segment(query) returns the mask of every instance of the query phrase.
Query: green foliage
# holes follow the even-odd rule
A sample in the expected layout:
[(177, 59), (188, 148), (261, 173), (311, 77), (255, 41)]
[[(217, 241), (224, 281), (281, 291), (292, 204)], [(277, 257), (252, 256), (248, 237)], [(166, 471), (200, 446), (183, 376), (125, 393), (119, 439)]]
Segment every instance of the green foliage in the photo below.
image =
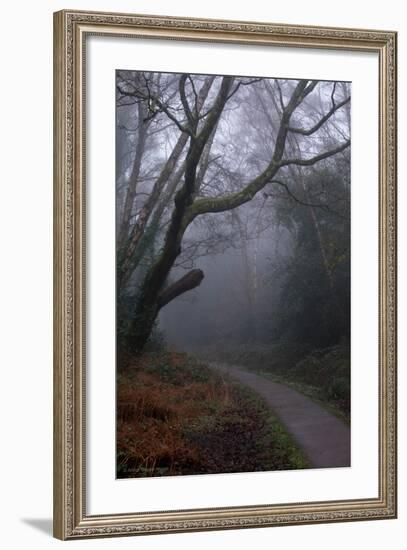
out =
[(350, 361), (349, 348), (346, 346), (335, 346), (327, 349), (314, 351), (308, 355), (301, 361), (289, 372), (288, 376), (292, 379), (318, 388), (318, 394), (319, 398), (332, 404), (345, 413), (350, 413)]
[(268, 346), (259, 346), (249, 345), (228, 347), (224, 346), (214, 348), (205, 355), (208, 359), (214, 359), (232, 364), (236, 364), (257, 372), (262, 375), (287, 384), (316, 400), (326, 404), (341, 416), (348, 419), (350, 414), (350, 352), (349, 345), (345, 343), (327, 348), (321, 349), (312, 349), (308, 346), (284, 341), (280, 341)]
[(304, 179), (304, 186), (307, 190), (306, 195), (303, 187), (290, 181), (290, 184), (297, 197), (310, 204), (328, 204), (328, 208), (304, 206), (286, 198), (276, 202), (275, 207), (277, 221), (292, 232), (293, 248), (292, 254), (283, 265), (275, 266), (270, 275), (270, 284), (280, 284), (273, 315), (279, 319), (272, 338), (281, 338), (321, 348), (337, 344), (344, 338), (349, 339), (350, 321), (350, 231), (349, 186), (346, 180), (346, 169), (344, 174), (326, 169), (320, 172), (312, 171)]
[(268, 345), (250, 344), (234, 345), (230, 346), (225, 344), (213, 346), (212, 348), (206, 350), (205, 355), (209, 360), (225, 361), (226, 363), (242, 365), (247, 368), (257, 370), (268, 371), (276, 373), (284, 373), (291, 369), (306, 355), (311, 351), (311, 347), (308, 345), (281, 340)]
[(205, 383), (210, 381), (214, 376), (211, 370), (206, 366), (194, 358), (186, 354), (180, 353), (165, 353), (157, 352), (155, 353), (149, 353), (149, 360), (148, 364), (145, 368), (145, 372), (158, 376), (161, 380), (173, 385), (180, 386), (193, 382), (198, 383)]

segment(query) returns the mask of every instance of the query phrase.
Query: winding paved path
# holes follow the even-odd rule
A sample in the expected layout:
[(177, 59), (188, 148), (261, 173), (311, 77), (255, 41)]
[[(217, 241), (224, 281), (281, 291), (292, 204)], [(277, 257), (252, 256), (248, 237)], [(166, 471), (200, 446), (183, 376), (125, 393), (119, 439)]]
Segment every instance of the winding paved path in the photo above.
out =
[(213, 362), (208, 365), (219, 372), (228, 374), (242, 383), (250, 387), (263, 397), (280, 419), (304, 452), (314, 468), (339, 467), (350, 466), (350, 429), (346, 424), (304, 395), (293, 389), (283, 384), (275, 382), (256, 374), (228, 364)]

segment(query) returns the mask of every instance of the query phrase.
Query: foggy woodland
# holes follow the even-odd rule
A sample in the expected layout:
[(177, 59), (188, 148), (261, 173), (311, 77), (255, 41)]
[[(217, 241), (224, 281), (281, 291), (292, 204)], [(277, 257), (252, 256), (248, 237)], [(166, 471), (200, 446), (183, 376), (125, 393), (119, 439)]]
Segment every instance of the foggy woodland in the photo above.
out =
[[(121, 477), (217, 473), (317, 467), (349, 466), (350, 365), (350, 84), (343, 82), (116, 71), (116, 141), (117, 397), (117, 473)], [(295, 407), (306, 396), (304, 404), (285, 421), (284, 411), (274, 410), (274, 382), (284, 383)], [(336, 412), (327, 419), (322, 409), (307, 420), (307, 409), (315, 411), (315, 399)], [(249, 384), (242, 369), (256, 373)]]
[(118, 338), (124, 348), (138, 354), (156, 332), (170, 344), (182, 349), (220, 344), (268, 343), (282, 338), (321, 347), (329, 346), (349, 337), (350, 193), (350, 84), (338, 82), (210, 76), (117, 71), (117, 262)]

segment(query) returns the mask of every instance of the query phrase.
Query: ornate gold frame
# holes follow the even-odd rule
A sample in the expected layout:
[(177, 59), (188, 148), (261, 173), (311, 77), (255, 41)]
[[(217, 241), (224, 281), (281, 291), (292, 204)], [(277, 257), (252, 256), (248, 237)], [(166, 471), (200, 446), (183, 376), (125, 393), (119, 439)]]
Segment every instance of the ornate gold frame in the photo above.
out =
[[(390, 518), (396, 518), (396, 37), (396, 32), (283, 25), (74, 11), (61, 11), (54, 14), (54, 317), (54, 535), (61, 539), (191, 531)], [(171, 39), (326, 48), (377, 52), (379, 60), (379, 229), (379, 473), (379, 497), (371, 499), (351, 500), (278, 505), (186, 510), (181, 511), (90, 516), (86, 514), (85, 497), (85, 365), (84, 361), (85, 327), (85, 287), (84, 283), (85, 247), (84, 217), (85, 213), (83, 100), (84, 52), (85, 36), (95, 34)]]

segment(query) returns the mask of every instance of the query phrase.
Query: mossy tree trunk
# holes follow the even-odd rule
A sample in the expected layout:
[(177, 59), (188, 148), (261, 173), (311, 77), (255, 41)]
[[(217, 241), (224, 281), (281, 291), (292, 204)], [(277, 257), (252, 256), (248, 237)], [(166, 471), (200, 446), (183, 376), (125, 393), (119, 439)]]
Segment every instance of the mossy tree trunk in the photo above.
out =
[[(229, 95), (234, 79), (230, 77), (224, 77), (214, 104), (207, 117), (202, 129), (198, 130), (199, 119), (198, 114), (191, 111), (185, 97), (185, 80), (180, 78), (180, 94), (182, 98), (188, 121), (188, 126), (184, 129), (189, 135), (189, 148), (186, 157), (184, 183), (175, 196), (174, 203), (174, 209), (166, 235), (162, 251), (158, 258), (148, 271), (141, 286), (136, 304), (135, 314), (131, 323), (127, 341), (128, 348), (134, 353), (138, 353), (142, 350), (150, 335), (159, 311), (169, 301), (161, 299), (163, 294), (172, 295), (165, 286), (169, 273), (181, 251), (181, 242), (186, 229), (189, 224), (186, 217), (186, 212), (192, 204), (196, 188), (197, 168), (206, 144), (220, 117)], [(184, 278), (176, 282), (179, 292), (175, 294), (174, 298), (180, 294), (182, 289), (189, 290), (199, 285), (203, 278), (203, 274), (199, 269), (199, 276)]]
[[(332, 109), (311, 128), (307, 130), (290, 126), (290, 119), (297, 108), (314, 89), (319, 82), (303, 80), (296, 85), (287, 104), (281, 104), (282, 110), (273, 153), (270, 162), (266, 168), (240, 191), (217, 197), (196, 197), (197, 185), (197, 169), (200, 162), (206, 145), (217, 125), (227, 101), (238, 89), (240, 82), (232, 89), (234, 79), (230, 77), (223, 77), (219, 91), (212, 107), (206, 116), (203, 126), (198, 130), (200, 118), (196, 108), (191, 110), (185, 94), (185, 84), (189, 75), (181, 75), (179, 86), (179, 93), (187, 121), (184, 125), (176, 121), (179, 128), (188, 134), (189, 146), (185, 162), (184, 184), (175, 195), (173, 213), (166, 234), (163, 247), (160, 255), (148, 271), (141, 286), (127, 337), (127, 348), (134, 353), (140, 353), (148, 340), (161, 307), (179, 295), (199, 285), (205, 275), (199, 270), (194, 270), (169, 287), (165, 287), (168, 276), (177, 258), (182, 250), (182, 240), (186, 229), (197, 216), (208, 213), (216, 213), (231, 210), (252, 200), (268, 183), (272, 183), (281, 168), (289, 165), (309, 166), (345, 150), (351, 144), (349, 139), (337, 147), (307, 159), (300, 158), (284, 158), (287, 137), (290, 132), (306, 135), (311, 135), (317, 131), (344, 102), (340, 104), (333, 103)], [(166, 106), (158, 101), (160, 107), (165, 111)], [(167, 113), (173, 119), (173, 114)]]
[[(177, 164), (183, 153), (190, 137), (190, 133), (184, 130), (180, 135), (168, 159), (164, 165), (157, 179), (147, 200), (138, 214), (136, 223), (134, 225), (124, 244), (122, 239), (118, 261), (117, 275), (118, 289), (124, 289), (138, 265), (148, 245), (145, 241), (147, 225), (155, 209), (163, 190), (167, 184), (175, 190), (176, 187), (185, 169), (183, 165), (174, 174)], [(208, 76), (199, 92), (197, 100), (197, 114), (199, 114), (208, 96), (214, 80), (214, 76)], [(145, 125), (140, 124), (141, 129), (152, 121), (147, 121)], [(152, 224), (151, 230), (159, 226), (156, 224)], [(139, 102), (139, 109), (142, 108), (143, 102)], [(165, 200), (161, 207), (161, 213), (164, 207)], [(173, 193), (168, 193), (169, 200)]]

